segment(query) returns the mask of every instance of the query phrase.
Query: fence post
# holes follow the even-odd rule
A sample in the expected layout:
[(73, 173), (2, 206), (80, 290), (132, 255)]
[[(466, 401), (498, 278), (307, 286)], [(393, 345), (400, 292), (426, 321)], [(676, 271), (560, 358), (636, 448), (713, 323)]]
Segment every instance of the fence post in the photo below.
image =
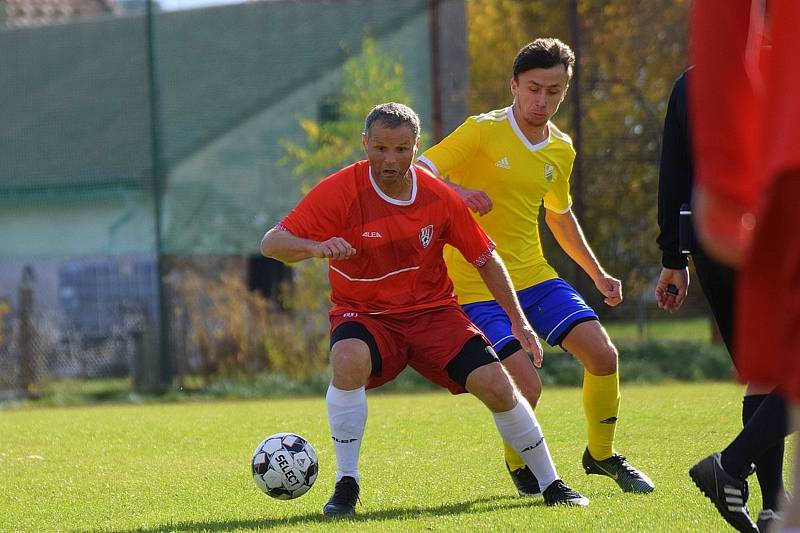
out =
[(18, 332), (18, 349), (20, 384), (23, 391), (29, 394), (33, 392), (33, 388), (36, 382), (36, 361), (34, 351), (34, 342), (35, 330), (32, 319), (34, 299), (33, 294), (33, 287), (34, 275), (32, 267), (26, 265), (23, 270), (22, 277), (18, 290), (19, 327)]
[[(152, 169), (151, 192), (153, 197), (156, 269), (158, 306), (157, 329), (152, 333), (157, 334), (157, 357), (147, 357), (141, 362), (151, 366), (146, 373), (156, 380), (152, 387), (154, 392), (163, 392), (171, 387), (173, 379), (172, 363), (170, 355), (170, 313), (164, 280), (167, 273), (165, 262), (162, 235), (162, 208), (163, 194), (167, 172), (165, 163), (163, 159), (160, 116), (160, 98), (157, 73), (155, 39), (155, 0), (146, 0), (146, 38), (149, 96)], [(149, 336), (145, 335), (142, 343), (149, 346)]]
[(153, 320), (144, 321), (143, 328), (135, 333), (136, 350), (134, 356), (133, 380), (134, 390), (140, 394), (158, 394), (164, 392), (161, 380), (161, 376), (159, 340), (159, 326)]
[(469, 57), (467, 42), (467, 27), (466, 4), (465, 0), (429, 0), (428, 7), (430, 22), (429, 32), (430, 36), (432, 115), (433, 142), (437, 142), (450, 133), (462, 122), (468, 111)]

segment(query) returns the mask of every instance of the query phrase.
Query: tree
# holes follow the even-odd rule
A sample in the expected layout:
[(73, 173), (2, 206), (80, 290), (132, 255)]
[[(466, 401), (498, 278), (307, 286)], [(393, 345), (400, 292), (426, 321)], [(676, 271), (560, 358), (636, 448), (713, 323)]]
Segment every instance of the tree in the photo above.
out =
[[(467, 2), (468, 38), (471, 88), (470, 95), (470, 111), (478, 113), (507, 106), (511, 98), (510, 87), (511, 67), (514, 57), (520, 48), (538, 36), (557, 37), (569, 43), (567, 11), (563, 0), (535, 0), (531, 1), (509, 0), (475, 0)], [(536, 34), (531, 34), (531, 28), (538, 28)]]
[(313, 185), (322, 177), (346, 163), (362, 159), (363, 155), (360, 140), (365, 116), (374, 105), (390, 101), (411, 104), (403, 78), (403, 67), (399, 60), (388, 55), (381, 50), (373, 38), (364, 37), (361, 54), (348, 59), (344, 64), (341, 93), (325, 102), (328, 116), (317, 120), (302, 117), (298, 122), (306, 137), (305, 144), (301, 145), (285, 140), (280, 142), (286, 153), (285, 162), (294, 163), (294, 173), (304, 179), (304, 186)]
[(656, 234), (657, 188), (661, 133), (669, 92), (674, 79), (685, 68), (687, 55), (686, 32), (688, 1), (661, 0), (638, 5), (627, 2), (581, 2), (580, 18), (582, 22), (583, 45), (582, 62), (585, 84), (581, 91), (584, 113), (582, 117), (585, 188), (586, 206), (587, 233), (612, 270), (625, 273), (629, 292), (640, 299), (651, 294), (654, 279), (660, 269), (660, 259), (655, 241)]

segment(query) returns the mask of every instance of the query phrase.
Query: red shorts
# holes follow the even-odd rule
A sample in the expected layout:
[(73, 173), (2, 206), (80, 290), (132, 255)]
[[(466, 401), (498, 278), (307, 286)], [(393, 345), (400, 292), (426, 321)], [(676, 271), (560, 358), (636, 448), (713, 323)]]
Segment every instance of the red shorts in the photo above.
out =
[(750, 252), (740, 271), (737, 290), (737, 324), (735, 356), (742, 379), (748, 382), (776, 387), (786, 399), (795, 403), (800, 402), (800, 212), (797, 203), (800, 193), (800, 170), (783, 175), (770, 185), (766, 207), (759, 218)]
[(457, 394), (467, 392), (462, 386), (451, 379), (446, 368), (451, 361), (471, 338), (478, 336), (486, 340), (480, 329), (473, 324), (456, 303), (442, 307), (388, 315), (376, 315), (349, 313), (330, 317), (331, 333), (338, 326), (347, 322), (355, 322), (364, 326), (375, 339), (381, 360), (381, 368), (379, 374), (371, 376), (367, 388), (378, 387), (394, 379), (406, 366), (410, 366), (428, 380)]

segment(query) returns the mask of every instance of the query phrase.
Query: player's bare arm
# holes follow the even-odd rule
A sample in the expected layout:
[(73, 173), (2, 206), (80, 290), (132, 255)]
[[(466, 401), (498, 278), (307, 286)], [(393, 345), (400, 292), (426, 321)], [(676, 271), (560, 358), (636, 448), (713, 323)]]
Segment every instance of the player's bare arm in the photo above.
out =
[(333, 237), (324, 241), (317, 241), (300, 238), (285, 230), (277, 228), (272, 228), (263, 236), (260, 247), (263, 256), (271, 257), (286, 263), (290, 263), (312, 258), (318, 258), (342, 260), (347, 259), (355, 254), (356, 250), (344, 239), (340, 237)]
[(558, 213), (546, 208), (545, 219), (547, 224), (561, 248), (566, 252), (568, 256), (576, 262), (593, 281), (599, 292), (604, 295), (606, 304), (613, 307), (617, 305), (623, 301), (621, 281), (609, 275), (602, 267), (590, 247), (576, 218), (570, 209), (564, 213)]
[(437, 170), (431, 167), (421, 160), (416, 163), (422, 167), (428, 170), (433, 174), (440, 179), (457, 192), (469, 209), (477, 213), (482, 216), (486, 214), (492, 210), (493, 206), (491, 198), (485, 191), (478, 189), (470, 189), (457, 185), (439, 174)]
[(512, 324), (512, 332), (527, 353), (532, 356), (535, 367), (541, 367), (543, 354), (539, 340), (526, 318), (517, 298), (509, 275), (496, 250), (484, 265), (477, 269), (492, 294), (509, 317)]

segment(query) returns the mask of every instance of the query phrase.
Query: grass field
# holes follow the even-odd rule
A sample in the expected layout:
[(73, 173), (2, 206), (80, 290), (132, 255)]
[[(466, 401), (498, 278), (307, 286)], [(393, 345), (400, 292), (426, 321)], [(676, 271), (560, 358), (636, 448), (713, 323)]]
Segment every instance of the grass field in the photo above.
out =
[[(619, 347), (639, 343), (643, 341), (649, 341), (666, 343), (675, 342), (685, 342), (701, 344), (709, 344), (712, 339), (711, 325), (707, 316), (696, 316), (694, 317), (669, 317), (647, 321), (644, 326), (644, 337), (640, 335), (639, 328), (635, 321), (604, 321), (603, 325), (613, 342)], [(561, 347), (552, 347), (542, 342), (545, 351), (552, 353), (562, 353)]]
[[(362, 492), (358, 516), (350, 522), (326, 521), (320, 511), (331, 490), (334, 465), (323, 399), (121, 405), (104, 405), (76, 408), (32, 408), (0, 411), (0, 531), (148, 532), (163, 531), (253, 531), (277, 528), (286, 531), (523, 531), (729, 531), (712, 506), (689, 481), (686, 471), (696, 460), (724, 446), (739, 425), (741, 390), (737, 385), (708, 383), (624, 387), (622, 412), (617, 437), (619, 451), (652, 476), (658, 487), (651, 495), (623, 495), (611, 480), (583, 474), (579, 462), (586, 441), (579, 388), (547, 389), (537, 412), (561, 476), (591, 499), (588, 509), (546, 508), (540, 499), (517, 498), (503, 466), (498, 437), (488, 412), (472, 397), (439, 393), (412, 395), (371, 394), (369, 418), (361, 460)], [(305, 435), (315, 446), (320, 459), (321, 474), (312, 490), (300, 499), (286, 502), (270, 499), (257, 489), (249, 473), (249, 459), (254, 447), (265, 435), (288, 430)], [(757, 483), (752, 483), (750, 511), (757, 513), (761, 506)]]
[[(707, 316), (681, 317), (665, 316), (665, 318), (654, 320), (650, 320), (645, 323), (645, 335), (647, 340), (653, 340), (662, 342), (679, 341), (686, 342), (707, 343), (711, 342), (711, 325)], [(603, 324), (613, 341), (618, 344), (622, 344), (640, 341), (638, 327), (634, 321), (623, 321), (617, 322), (607, 321)]]

